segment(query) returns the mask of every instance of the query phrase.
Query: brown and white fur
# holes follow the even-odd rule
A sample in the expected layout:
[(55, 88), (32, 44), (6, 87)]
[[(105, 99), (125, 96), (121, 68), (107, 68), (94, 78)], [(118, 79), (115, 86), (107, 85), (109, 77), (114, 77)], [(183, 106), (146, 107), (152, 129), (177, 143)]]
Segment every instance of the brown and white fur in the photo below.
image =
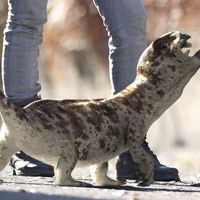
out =
[(107, 175), (107, 161), (116, 156), (128, 150), (129, 150), (134, 160), (139, 164), (139, 168), (143, 177), (141, 185), (150, 185), (153, 181), (153, 177), (154, 165), (152, 159), (141, 145), (149, 128), (155, 120), (161, 116), (163, 112), (179, 98), (185, 86), (191, 78), (200, 67), (200, 53), (198, 52), (193, 56), (189, 56), (187, 52), (183, 52), (182, 47), (189, 47), (188, 40), (190, 36), (179, 32), (171, 32), (162, 36), (153, 42), (144, 52), (140, 58), (137, 69), (137, 76), (134, 82), (122, 91), (108, 99), (98, 100), (76, 100), (72, 101), (68, 100), (41, 100), (33, 103), (24, 108), (17, 107), (9, 102), (7, 100), (1, 92), (0, 95), (0, 109), (2, 118), (4, 122), (0, 136), (0, 171), (4, 168), (12, 154), (22, 149), (27, 154), (50, 165), (54, 166), (56, 180), (56, 184), (66, 186), (84, 186), (86, 184), (73, 179), (71, 175), (73, 169), (77, 166), (83, 166), (94, 165), (91, 175), (96, 185), (119, 185), (120, 182), (110, 179)]

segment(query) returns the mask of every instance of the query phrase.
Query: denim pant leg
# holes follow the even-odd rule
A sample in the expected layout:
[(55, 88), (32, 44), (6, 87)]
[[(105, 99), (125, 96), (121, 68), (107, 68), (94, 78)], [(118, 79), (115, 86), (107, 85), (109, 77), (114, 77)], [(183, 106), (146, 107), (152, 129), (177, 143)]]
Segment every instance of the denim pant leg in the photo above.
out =
[(141, 0), (93, 0), (99, 12), (103, 19), (104, 24), (107, 30), (109, 38), (109, 60), (110, 76), (112, 88), (112, 92), (116, 93), (122, 90), (128, 85), (134, 81), (136, 73), (136, 68), (139, 57), (145, 48), (146, 46), (146, 12), (142, 3)]
[(38, 63), (39, 47), (42, 41), (43, 26), (47, 19), (47, 0), (8, 0), (9, 10), (7, 24), (4, 33), (4, 39), (2, 59), (2, 72), (3, 86), (4, 92), (8, 99), (15, 103), (19, 105), (28, 103), (36, 98), (38, 92), (40, 91), (41, 87), (38, 81)]

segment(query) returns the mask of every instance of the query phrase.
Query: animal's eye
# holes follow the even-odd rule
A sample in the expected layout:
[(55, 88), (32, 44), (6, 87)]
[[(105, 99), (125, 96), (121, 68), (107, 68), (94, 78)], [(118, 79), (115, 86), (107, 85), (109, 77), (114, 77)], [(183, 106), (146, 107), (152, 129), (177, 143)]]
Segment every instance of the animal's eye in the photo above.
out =
[(165, 43), (160, 43), (158, 47), (160, 48), (158, 49), (164, 49), (168, 47), (169, 46)]

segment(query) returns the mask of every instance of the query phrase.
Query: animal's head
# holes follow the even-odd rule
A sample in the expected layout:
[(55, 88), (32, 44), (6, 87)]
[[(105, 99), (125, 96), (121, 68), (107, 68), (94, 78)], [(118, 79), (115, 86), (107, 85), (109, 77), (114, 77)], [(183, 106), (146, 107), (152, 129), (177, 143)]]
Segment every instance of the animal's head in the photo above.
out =
[[(200, 50), (195, 55), (191, 56), (189, 54), (191, 45), (188, 41), (190, 37), (189, 35), (177, 31), (175, 32), (171, 32), (164, 35), (159, 38), (150, 44), (148, 48), (143, 53), (139, 60), (137, 71), (137, 75), (142, 75), (147, 78), (147, 80), (157, 85), (159, 84), (168, 87), (172, 86), (174, 87), (183, 80), (187, 78), (187, 74), (191, 76), (199, 69), (200, 65)], [(191, 75), (189, 74), (194, 73)], [(184, 49), (187, 48), (187, 50)]]

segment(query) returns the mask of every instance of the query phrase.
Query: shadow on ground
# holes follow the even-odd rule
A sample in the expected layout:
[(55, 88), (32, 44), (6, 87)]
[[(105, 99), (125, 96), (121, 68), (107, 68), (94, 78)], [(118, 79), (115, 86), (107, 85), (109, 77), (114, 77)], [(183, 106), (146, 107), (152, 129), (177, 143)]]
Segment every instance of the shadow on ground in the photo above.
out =
[[(132, 184), (133, 183), (129, 182), (129, 185), (115, 186), (95, 186), (91, 184), (91, 180), (89, 181), (88, 180), (83, 182), (89, 182), (89, 183), (87, 187), (71, 187), (73, 188), (77, 188), (77, 190), (81, 188), (84, 189), (100, 189), (115, 190), (119, 190), (141, 192), (170, 192), (189, 193), (200, 193), (200, 183), (194, 184), (186, 184), (182, 182), (156, 182), (150, 186), (146, 187), (131, 186)], [(29, 182), (25, 183), (28, 185), (35, 186), (52, 186), (52, 181), (48, 182), (50, 183), (32, 183), (34, 182), (27, 183)], [(20, 182), (15, 183), (15, 185), (24, 185), (24, 182)], [(61, 186), (58, 188), (62, 188), (63, 189), (67, 188), (69, 189), (70, 187)], [(7, 181), (3, 183), (12, 184), (12, 182), (11, 182)], [(24, 190), (22, 190), (22, 193), (28, 193)], [(1, 196), (1, 191), (0, 193), (0, 198)], [(77, 200), (75, 199), (77, 198), (73, 199), (71, 200)], [(56, 186), (54, 187), (58, 187), (59, 186)], [(195, 191), (194, 189), (195, 187)]]
[[(15, 192), (1, 191), (0, 194), (0, 200), (32, 200), (91, 200), (94, 198), (89, 198), (75, 197), (64, 195), (66, 196), (58, 195), (49, 195), (45, 194), (33, 193), (28, 192), (21, 190), (23, 191)], [(103, 200), (108, 200), (106, 199), (105, 199)]]

